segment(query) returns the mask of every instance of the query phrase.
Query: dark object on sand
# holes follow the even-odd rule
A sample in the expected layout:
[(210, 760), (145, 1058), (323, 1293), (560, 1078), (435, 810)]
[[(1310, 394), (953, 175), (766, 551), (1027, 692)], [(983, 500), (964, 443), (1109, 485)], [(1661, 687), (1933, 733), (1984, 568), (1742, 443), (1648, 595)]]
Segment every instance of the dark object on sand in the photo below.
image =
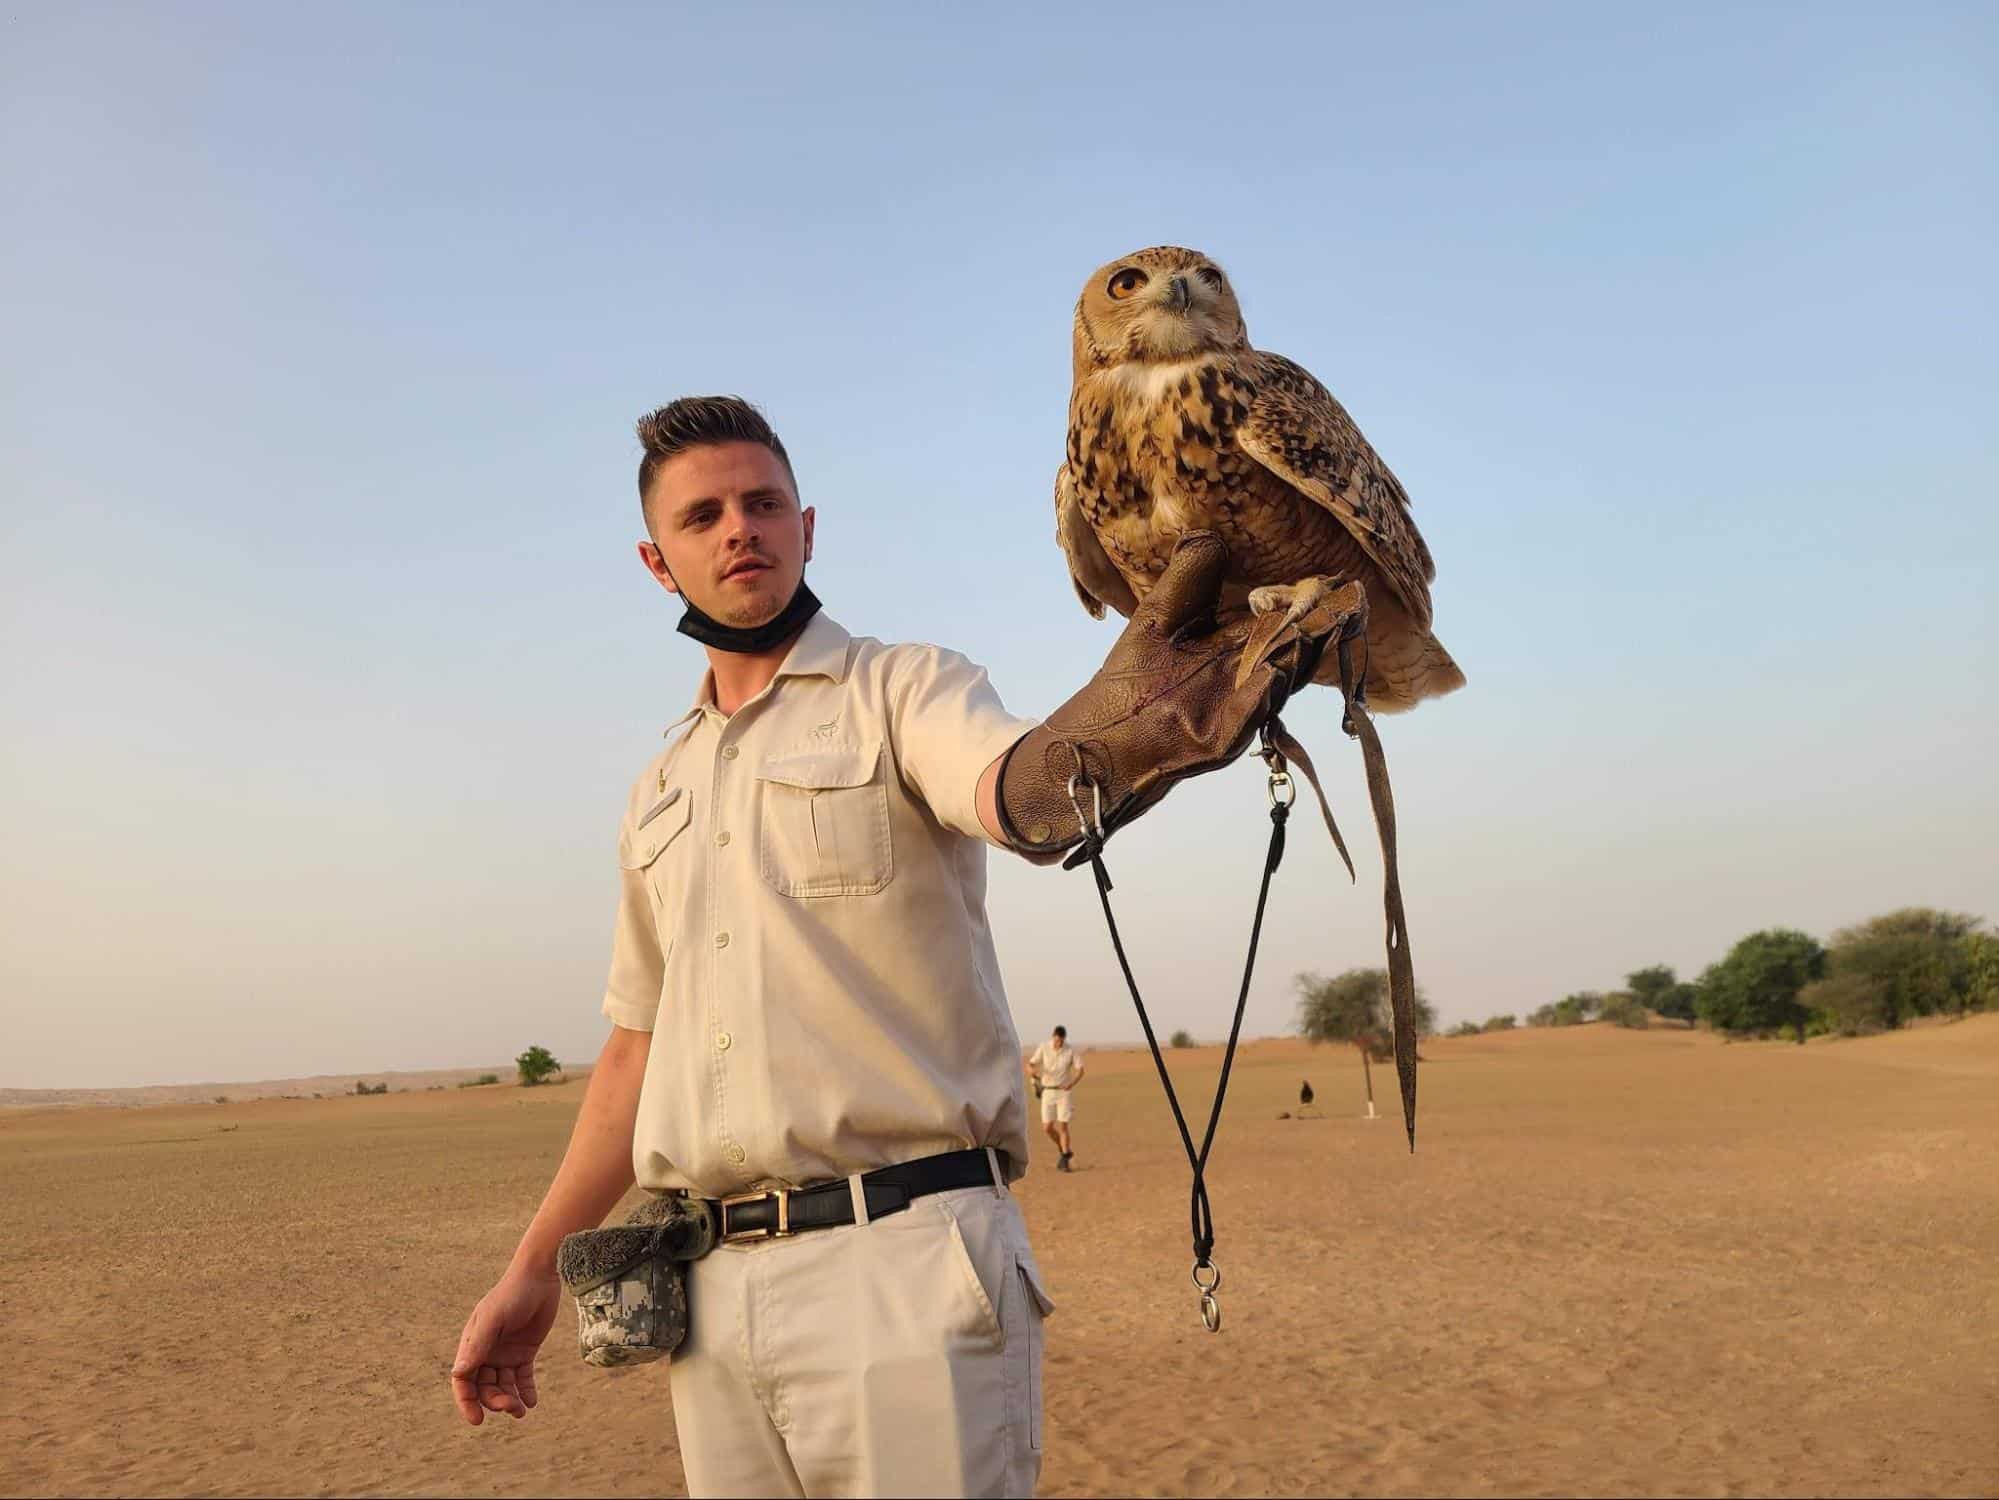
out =
[(1313, 1104), (1315, 1096), (1309, 1080), (1305, 1080), (1302, 1084), (1299, 1095), (1300, 1106), (1309, 1106)]

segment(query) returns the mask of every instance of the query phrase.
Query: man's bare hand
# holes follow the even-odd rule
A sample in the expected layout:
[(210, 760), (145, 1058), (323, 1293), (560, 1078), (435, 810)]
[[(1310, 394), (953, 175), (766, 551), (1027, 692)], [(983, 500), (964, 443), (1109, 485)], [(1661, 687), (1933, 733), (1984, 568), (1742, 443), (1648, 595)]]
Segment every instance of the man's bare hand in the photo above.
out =
[(533, 1364), (559, 1309), (563, 1286), (556, 1275), (511, 1269), (475, 1307), (463, 1331), (451, 1372), (452, 1397), (467, 1424), (480, 1425), (488, 1411), (523, 1418), (539, 1401)]

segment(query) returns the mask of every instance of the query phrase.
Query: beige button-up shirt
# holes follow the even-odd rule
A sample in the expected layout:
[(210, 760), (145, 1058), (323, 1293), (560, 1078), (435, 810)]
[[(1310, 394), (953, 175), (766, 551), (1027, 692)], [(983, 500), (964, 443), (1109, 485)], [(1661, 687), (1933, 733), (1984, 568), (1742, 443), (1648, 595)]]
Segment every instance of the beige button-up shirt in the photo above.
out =
[(633, 788), (618, 842), (622, 889), (603, 1011), (616, 1025), (654, 1033), (634, 1131), (637, 1181), (650, 1190), (686, 1188), (711, 1196), (816, 1182), (949, 1150), (992, 1145), (1008, 1152), (1017, 1176), (1026, 1166), (1026, 1109), (1018, 1038), (1005, 1000), (985, 910), (987, 837), (975, 810), (982, 771), (1034, 724), (1006, 713), (983, 670), (952, 651), (852, 637), (822, 612), (808, 623), (770, 685), (729, 717), (714, 707), (712, 676)]

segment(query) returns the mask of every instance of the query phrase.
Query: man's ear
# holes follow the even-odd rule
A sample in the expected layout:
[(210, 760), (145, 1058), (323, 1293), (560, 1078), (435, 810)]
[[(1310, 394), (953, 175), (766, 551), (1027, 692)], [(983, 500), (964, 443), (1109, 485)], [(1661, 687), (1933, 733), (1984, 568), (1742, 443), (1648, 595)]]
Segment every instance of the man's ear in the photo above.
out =
[(816, 517), (816, 508), (808, 507), (801, 512), (804, 541), (804, 561), (809, 563), (812, 559)]
[(638, 554), (648, 571), (668, 593), (678, 595), (680, 591), (667, 566), (662, 554), (654, 543), (649, 540), (643, 540), (637, 543)]

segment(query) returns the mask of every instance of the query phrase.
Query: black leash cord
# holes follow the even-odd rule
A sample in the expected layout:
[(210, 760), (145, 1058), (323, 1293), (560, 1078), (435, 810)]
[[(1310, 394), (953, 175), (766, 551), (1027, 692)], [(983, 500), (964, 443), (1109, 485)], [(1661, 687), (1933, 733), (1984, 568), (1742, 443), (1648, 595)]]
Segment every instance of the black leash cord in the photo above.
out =
[(1277, 787), (1290, 785), (1273, 761), (1270, 817), (1272, 826), (1241, 983), (1218, 1086), (1202, 1143), (1197, 1152), (1122, 941), (1109, 897), (1113, 885), (1102, 858), (1103, 836), (1093, 833), (1085, 845), (1095, 879), (1114, 950), (1138, 1014), (1193, 1172), (1190, 1209), (1194, 1256), (1192, 1279), (1201, 1293), (1201, 1319), (1210, 1333), (1220, 1331), (1220, 1311), (1215, 1296), (1222, 1275), (1211, 1257), (1214, 1241), (1214, 1225), (1204, 1174), (1217, 1131), (1246, 1007), (1271, 881), (1283, 855), (1290, 800), (1278, 800)]

